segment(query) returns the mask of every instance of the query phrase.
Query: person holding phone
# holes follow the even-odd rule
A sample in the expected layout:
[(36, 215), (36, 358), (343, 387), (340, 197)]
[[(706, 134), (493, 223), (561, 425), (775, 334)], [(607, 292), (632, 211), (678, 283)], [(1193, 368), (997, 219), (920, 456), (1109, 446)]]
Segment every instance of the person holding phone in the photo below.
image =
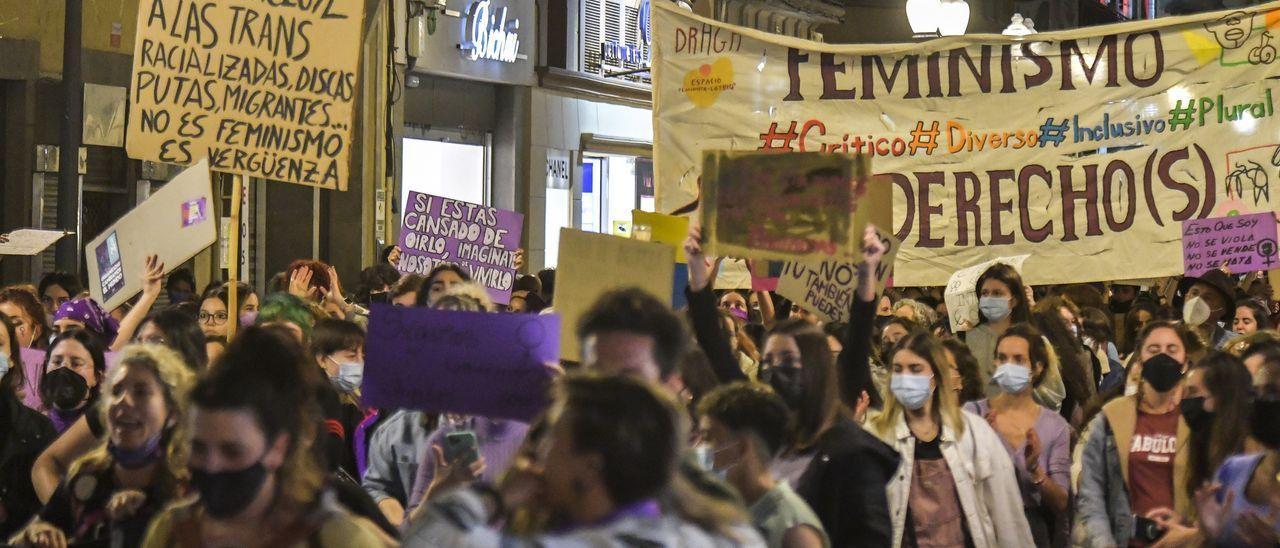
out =
[(1136, 358), (1130, 366), (1141, 378), (1137, 394), (1112, 400), (1090, 423), (1081, 439), (1083, 446), (1077, 508), (1077, 533), (1083, 546), (1147, 546), (1159, 540), (1167, 530), (1144, 516), (1157, 509), (1170, 508), (1184, 516), (1191, 512), (1191, 499), (1181, 487), (1186, 484), (1189, 428), (1179, 411), (1183, 377), (1187, 362), (1188, 346), (1198, 338), (1183, 325), (1160, 321), (1148, 324), (1139, 335)]
[(481, 417), (454, 416), (446, 418), (427, 442), (430, 448), (420, 463), (407, 508), (412, 509), (442, 493), (478, 480), (494, 483), (505, 472), (518, 452), (528, 430), (528, 425), (521, 422)]

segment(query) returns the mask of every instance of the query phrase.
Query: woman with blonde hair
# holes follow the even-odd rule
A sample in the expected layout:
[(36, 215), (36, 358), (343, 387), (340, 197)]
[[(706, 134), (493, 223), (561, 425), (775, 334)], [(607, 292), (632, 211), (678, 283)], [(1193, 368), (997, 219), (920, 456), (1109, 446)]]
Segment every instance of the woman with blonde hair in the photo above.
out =
[(194, 381), (194, 375), (178, 354), (169, 348), (156, 345), (126, 346), (118, 365), (107, 374), (106, 387), (100, 400), (107, 423), (108, 438), (100, 446), (75, 462), (44, 508), (34, 520), (9, 543), (20, 546), (60, 546), (110, 542), (119, 538), (126, 547), (138, 545), (152, 516), (168, 503), (184, 494), (187, 477), (184, 435), (187, 395)]
[(1035, 544), (1021, 504), (1022, 498), (1011, 461), (1001, 439), (984, 419), (962, 410), (957, 403), (942, 344), (929, 333), (915, 332), (900, 340), (890, 354), (892, 376), (882, 412), (868, 419), (867, 428), (903, 456), (899, 472), (887, 487), (893, 530), (893, 546), (940, 545), (987, 547), (1006, 546), (1031, 546)]

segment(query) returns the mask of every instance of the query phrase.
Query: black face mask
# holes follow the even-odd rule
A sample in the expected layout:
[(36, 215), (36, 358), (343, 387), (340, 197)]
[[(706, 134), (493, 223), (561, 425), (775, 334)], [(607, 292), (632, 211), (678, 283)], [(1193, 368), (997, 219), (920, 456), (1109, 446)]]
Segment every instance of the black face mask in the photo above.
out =
[(875, 319), (875, 323), (877, 328), (882, 330), (895, 316), (890, 315), (888, 316), (877, 316)]
[(792, 366), (775, 366), (767, 369), (765, 373), (766, 381), (792, 410), (798, 410), (804, 398), (804, 388), (800, 368)]
[(379, 292), (377, 293), (372, 293), (369, 295), (368, 304), (388, 304), (391, 302), (390, 297), (390, 292)]
[(1175, 387), (1182, 377), (1182, 365), (1166, 354), (1158, 354), (1146, 360), (1143, 364), (1142, 378), (1158, 392), (1167, 392)]
[(1206, 430), (1211, 427), (1214, 417), (1214, 413), (1204, 409), (1205, 397), (1201, 397), (1185, 398), (1181, 400), (1180, 407), (1181, 413), (1191, 430), (1196, 431), (1201, 431)]
[(243, 511), (258, 494), (267, 476), (266, 468), (259, 461), (241, 470), (210, 472), (190, 467), (191, 482), (200, 496), (200, 502), (211, 517), (218, 519), (228, 519)]
[(1273, 450), (1280, 450), (1280, 399), (1273, 396), (1256, 398), (1252, 404), (1250, 422), (1253, 437), (1263, 445)]
[(62, 367), (46, 373), (40, 386), (42, 398), (56, 409), (64, 411), (73, 410), (84, 402), (89, 392), (89, 388), (84, 378), (70, 368)]

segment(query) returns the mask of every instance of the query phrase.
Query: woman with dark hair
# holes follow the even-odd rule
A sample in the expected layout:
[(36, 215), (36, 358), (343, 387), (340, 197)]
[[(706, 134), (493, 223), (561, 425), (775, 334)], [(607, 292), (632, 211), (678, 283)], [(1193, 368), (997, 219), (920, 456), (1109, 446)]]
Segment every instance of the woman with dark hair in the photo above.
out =
[(1068, 527), (1071, 427), (1061, 416), (1034, 400), (1033, 390), (1045, 381), (1052, 358), (1052, 349), (1038, 330), (1029, 324), (1014, 324), (998, 339), (995, 359), (999, 364), (993, 377), (1002, 393), (991, 398), (965, 404), (965, 410), (986, 418), (1002, 440), (1014, 466), (1028, 524), (1038, 547), (1065, 546), (1069, 540)]
[(41, 370), (40, 391), (46, 410), (56, 429), (60, 434), (73, 424), (98, 397), (106, 366), (103, 347), (97, 336), (85, 330), (73, 329), (60, 334), (52, 343)]
[(34, 294), (24, 289), (17, 287), (7, 287), (0, 291), (0, 314), (8, 318), (15, 326), (18, 343), (23, 348), (39, 349), (43, 350), (49, 348), (49, 340), (52, 330), (48, 322), (48, 318), (41, 304)]
[(14, 324), (0, 315), (0, 368), (5, 370), (0, 376), (0, 449), (0, 499), (3, 503), (4, 512), (0, 512), (0, 539), (6, 538), (23, 525), (39, 510), (41, 505), (32, 486), (30, 471), (34, 461), (43, 449), (53, 440), (55, 434), (50, 419), (23, 404), (20, 396), (24, 382), (24, 374)]
[(953, 389), (956, 393), (958, 403), (962, 405), (985, 398), (985, 394), (978, 369), (978, 362), (964, 342), (957, 339), (941, 339), (947, 359)]
[(390, 303), (395, 306), (406, 307), (416, 306), (418, 296), (421, 291), (426, 280), (423, 276), (415, 274), (411, 274), (401, 277), (392, 290), (390, 296)]
[[(679, 481), (677, 471), (686, 447), (688, 425), (678, 404), (652, 386), (623, 376), (595, 377), (567, 377), (559, 383), (546, 419), (549, 426), (536, 457), (522, 457), (499, 487), (459, 489), (422, 505), (412, 516), (403, 540), (407, 546), (440, 546), (465, 547), (530, 545), (550, 548), (580, 546), (686, 546), (764, 548), (763, 541), (742, 515), (694, 515), (675, 501), (687, 487)], [(545, 507), (564, 521), (555, 532), (524, 539), (513, 538), (510, 532), (492, 528), (509, 510)]]
[(1139, 530), (1130, 516), (1146, 516), (1155, 509), (1171, 508), (1180, 515), (1188, 515), (1191, 510), (1190, 498), (1183, 488), (1186, 484), (1189, 430), (1179, 411), (1179, 394), (1188, 360), (1188, 348), (1199, 344), (1196, 335), (1179, 324), (1158, 320), (1145, 326), (1138, 338), (1138, 352), (1129, 374), (1140, 378), (1134, 395), (1117, 398), (1106, 404), (1099, 415), (1092, 419), (1081, 438), (1081, 472), (1077, 494), (1076, 525), (1082, 542), (1089, 546), (1126, 546), (1132, 541), (1155, 542), (1147, 528)]
[(92, 546), (101, 545), (138, 546), (152, 516), (170, 502), (184, 494), (186, 479), (186, 447), (182, 433), (186, 426), (187, 392), (194, 381), (194, 374), (170, 348), (153, 345), (134, 345), (123, 351), (120, 363), (108, 374), (102, 414), (106, 417), (108, 434), (93, 451), (76, 461), (36, 519), (10, 542), (20, 546)]
[[(885, 251), (873, 227), (864, 232), (864, 260), (860, 265), (860, 279), (851, 308), (849, 332), (838, 363), (823, 331), (799, 317), (777, 323), (766, 337), (758, 379), (774, 388), (792, 410), (795, 423), (783, 453), (775, 462), (774, 476), (788, 480), (822, 520), (833, 545), (889, 546), (892, 538), (885, 487), (898, 467), (898, 456), (885, 444), (861, 428), (854, 420), (879, 404), (879, 392), (875, 387), (870, 370), (871, 334), (875, 304), (874, 272)], [(684, 245), (690, 266), (689, 304), (697, 341), (709, 357), (721, 384), (746, 379), (732, 353), (730, 344), (724, 336), (711, 287), (712, 269), (703, 253), (700, 225), (693, 221)], [(860, 519), (847, 519), (856, 514)]]
[(255, 319), (260, 307), (260, 299), (256, 292), (247, 284), (238, 281), (236, 285), (239, 312), (232, 314), (229, 310), (230, 294), (232, 287), (228, 284), (221, 284), (207, 288), (201, 299), (198, 319), (200, 327), (206, 337), (226, 337), (228, 332), (228, 323), (234, 321), (243, 324), (250, 323)]
[(1149, 299), (1140, 296), (1133, 303), (1124, 317), (1123, 326), (1123, 335), (1121, 349), (1123, 359), (1127, 361), (1130, 356), (1137, 351), (1139, 345), (1138, 335), (1149, 322), (1166, 319), (1167, 315), (1163, 308), (1158, 304)]
[(1111, 315), (1098, 308), (1089, 307), (1081, 310), (1081, 315), (1083, 322), (1082, 341), (1095, 358), (1096, 368), (1093, 372), (1093, 386), (1096, 387), (1095, 393), (1105, 393), (1124, 382), (1125, 370), (1116, 344)]
[(136, 343), (165, 345), (178, 352), (185, 364), (195, 372), (203, 371), (209, 363), (206, 347), (206, 337), (199, 323), (188, 314), (174, 309), (168, 309), (152, 313), (145, 318), (137, 332)]
[(892, 348), (899, 341), (911, 332), (920, 328), (920, 326), (912, 320), (904, 317), (894, 316), (887, 320), (882, 327), (880, 335), (880, 342), (881, 348), (886, 349)]
[[(1252, 377), (1239, 359), (1225, 352), (1210, 351), (1208, 355), (1197, 363), (1186, 375), (1185, 388), (1179, 409), (1190, 430), (1187, 454), (1187, 471), (1185, 483), (1174, 487), (1183, 492), (1188, 499), (1194, 499), (1196, 492), (1212, 481), (1218, 469), (1231, 457), (1245, 452), (1249, 433), (1249, 414), (1252, 395)], [(1148, 513), (1147, 517), (1155, 520), (1167, 530), (1163, 538), (1172, 543), (1177, 539), (1193, 539), (1198, 542), (1204, 540), (1194, 525), (1193, 516), (1181, 515), (1170, 508), (1159, 508)]]
[(1023, 511), (1014, 468), (1000, 438), (985, 420), (960, 409), (951, 386), (943, 347), (931, 334), (917, 330), (899, 342), (890, 355), (893, 372), (883, 411), (868, 418), (868, 429), (902, 455), (902, 463), (887, 489), (893, 529), (893, 546), (973, 546), (980, 548), (1007, 546), (1032, 546), (1034, 542)]
[(65, 272), (55, 271), (44, 275), (38, 285), (38, 295), (48, 315), (52, 316), (62, 304), (76, 298), (85, 291), (79, 280), (73, 275)]
[[(1083, 407), (1095, 394), (1090, 372), (1091, 367), (1087, 352), (1079, 338), (1073, 335), (1065, 318), (1055, 311), (1033, 312), (1029, 321), (1046, 339), (1053, 350), (1044, 381), (1032, 393), (1038, 403), (1056, 411), (1073, 424), (1079, 424)], [(993, 383), (988, 385), (988, 395), (992, 394)]]
[(1010, 265), (999, 263), (988, 268), (977, 280), (975, 290), (979, 298), (978, 315), (978, 325), (966, 332), (964, 338), (978, 362), (984, 389), (989, 397), (999, 392), (991, 380), (994, 369), (993, 361), (997, 338), (1011, 325), (1030, 321), (1031, 312), (1026, 290), (1019, 273)]
[(402, 276), (394, 267), (388, 264), (378, 264), (360, 271), (360, 282), (354, 295), (355, 302), (366, 307), (374, 303), (383, 304), (390, 302), (390, 292)]
[(451, 263), (444, 263), (438, 265), (431, 270), (422, 284), (422, 290), (418, 291), (416, 303), (417, 307), (432, 307), (439, 298), (444, 295), (447, 290), (455, 285), (472, 281), (470, 276), (461, 266)]
[(354, 517), (323, 494), (324, 475), (309, 448), (319, 421), (312, 386), (304, 381), (309, 363), (296, 343), (267, 329), (251, 327), (244, 330), (233, 342), (218, 363), (197, 382), (190, 395), (190, 483), (199, 497), (174, 504), (160, 513), (152, 523), (142, 545), (149, 547), (186, 546), (379, 546), (389, 543), (369, 521)]
[(1252, 299), (1246, 299), (1237, 302), (1235, 315), (1233, 321), (1233, 332), (1242, 335), (1248, 335), (1260, 330), (1268, 330), (1274, 328), (1268, 310), (1260, 303)]

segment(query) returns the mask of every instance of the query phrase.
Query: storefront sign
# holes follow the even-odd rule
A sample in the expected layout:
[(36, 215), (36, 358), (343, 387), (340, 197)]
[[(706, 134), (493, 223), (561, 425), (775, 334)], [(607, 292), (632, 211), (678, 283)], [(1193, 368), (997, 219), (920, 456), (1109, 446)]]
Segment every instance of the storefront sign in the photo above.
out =
[(508, 17), (508, 7), (496, 9), (491, 6), (490, 0), (482, 0), (471, 4), (464, 19), (464, 39), (459, 48), (472, 60), (489, 60), (512, 63), (518, 59), (520, 44), (518, 32), (521, 24), (519, 19)]
[(1280, 124), (1275, 108), (1280, 96), (1274, 29), (1280, 25), (1280, 2), (1224, 12), (1033, 35), (1027, 39), (990, 35), (949, 37), (918, 44), (834, 46), (727, 25), (658, 2), (654, 4), (655, 151), (658, 211), (688, 213), (697, 208), (704, 150), (812, 151), (871, 155), (873, 170), (887, 180), (894, 195), (890, 231), (902, 241), (894, 282), (899, 286), (943, 285), (956, 270), (998, 257), (1031, 254), (1022, 273), (1030, 284), (1050, 284), (1181, 275), (1183, 271), (1181, 223), (1188, 220), (1277, 210), (1280, 193), (1268, 190), (1280, 177)]
[(638, 43), (633, 44), (617, 40), (608, 40), (601, 43), (601, 56), (606, 62), (632, 64), (646, 66), (650, 65), (651, 20), (650, 16), (651, 10), (650, 0), (642, 0), (639, 9), (635, 34)]
[(570, 189), (570, 162), (568, 153), (564, 150), (547, 149), (546, 172), (546, 187), (550, 189)]

